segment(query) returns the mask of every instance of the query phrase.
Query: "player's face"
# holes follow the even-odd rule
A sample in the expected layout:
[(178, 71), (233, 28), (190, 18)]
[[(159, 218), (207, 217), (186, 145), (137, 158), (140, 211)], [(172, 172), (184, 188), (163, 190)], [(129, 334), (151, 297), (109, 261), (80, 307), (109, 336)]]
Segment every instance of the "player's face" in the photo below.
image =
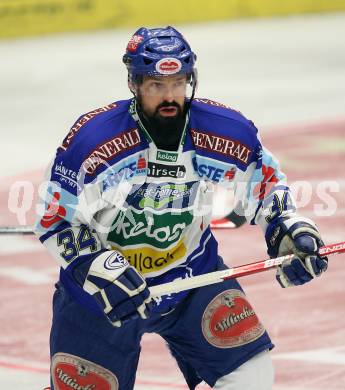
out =
[(143, 111), (149, 116), (157, 116), (163, 118), (174, 118), (183, 111), (186, 94), (187, 80), (186, 75), (171, 75), (173, 76), (149, 77), (144, 77), (143, 83), (138, 87), (138, 94)]

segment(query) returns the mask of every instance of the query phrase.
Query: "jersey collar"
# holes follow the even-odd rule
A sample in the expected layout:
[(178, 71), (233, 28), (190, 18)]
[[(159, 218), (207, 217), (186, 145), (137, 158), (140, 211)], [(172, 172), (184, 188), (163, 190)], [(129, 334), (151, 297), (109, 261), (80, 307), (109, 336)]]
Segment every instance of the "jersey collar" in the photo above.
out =
[[(132, 117), (139, 127), (143, 133), (145, 137), (149, 143), (155, 144), (153, 140), (148, 131), (147, 131), (140, 118), (137, 109), (137, 102), (135, 98), (132, 98), (129, 108), (129, 112)], [(184, 127), (182, 133), (178, 149), (179, 152), (182, 148), (185, 142), (187, 125), (189, 121), (189, 109), (186, 114), (186, 118)]]

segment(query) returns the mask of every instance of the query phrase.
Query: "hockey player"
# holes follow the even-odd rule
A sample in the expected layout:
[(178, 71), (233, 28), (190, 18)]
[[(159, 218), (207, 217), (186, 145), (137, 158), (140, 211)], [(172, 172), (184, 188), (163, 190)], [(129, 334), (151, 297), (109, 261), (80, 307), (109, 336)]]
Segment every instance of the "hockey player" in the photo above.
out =
[(115, 102), (81, 116), (75, 123), (57, 151), (55, 159), (48, 170), (49, 183), (45, 198), (45, 213), (39, 218), (36, 228), (38, 236), (61, 265), (60, 279), (53, 299), (53, 317), (50, 342), (51, 354), (51, 389), (133, 389), (140, 350), (140, 340), (144, 332), (156, 332), (166, 341), (191, 390), (204, 380), (213, 389), (234, 390), (268, 390), (272, 388), (273, 372), (269, 351), (274, 347), (265, 329), (236, 280), (170, 295), (151, 301), (148, 287), (182, 278), (187, 278), (226, 268), (218, 254), (217, 243), (210, 230), (212, 196), (215, 185), (232, 188), (248, 222), (260, 225), (264, 233), (270, 256), (275, 257), (287, 253), (296, 254), (291, 262), (283, 264), (277, 271), (278, 282), (284, 287), (305, 284), (327, 269), (327, 259), (318, 256), (318, 248), (323, 244), (314, 222), (298, 215), (288, 187), (275, 159), (261, 144), (255, 126), (240, 113), (212, 100), (194, 98), (197, 81), (195, 65), (196, 56), (183, 36), (172, 27), (152, 29), (140, 28), (130, 39), (123, 59), (128, 71), (128, 85), (134, 95), (132, 99)]

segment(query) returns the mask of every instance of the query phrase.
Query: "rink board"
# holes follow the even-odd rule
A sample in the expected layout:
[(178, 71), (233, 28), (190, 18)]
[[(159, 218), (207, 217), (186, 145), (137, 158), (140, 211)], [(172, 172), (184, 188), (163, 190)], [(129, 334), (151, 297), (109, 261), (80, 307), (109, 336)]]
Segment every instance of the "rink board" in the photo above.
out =
[(163, 4), (161, 0), (139, 1), (115, 0), (1, 0), (0, 5), (0, 38), (39, 35), (58, 32), (92, 30), (122, 27), (156, 26), (161, 25), (255, 17), (321, 12), (340, 11), (345, 9), (345, 0), (293, 0), (282, 2), (274, 0), (215, 0), (211, 2), (207, 0), (177, 0)]

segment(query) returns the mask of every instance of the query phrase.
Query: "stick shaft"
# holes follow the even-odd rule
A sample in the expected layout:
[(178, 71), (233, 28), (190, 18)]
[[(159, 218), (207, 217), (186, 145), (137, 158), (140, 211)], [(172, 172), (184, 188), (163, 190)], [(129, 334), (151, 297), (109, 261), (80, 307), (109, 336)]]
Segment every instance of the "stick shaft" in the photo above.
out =
[(32, 226), (0, 226), (0, 234), (34, 234)]
[[(283, 261), (291, 259), (293, 255), (288, 255), (273, 259), (269, 259), (231, 268), (226, 270), (213, 272), (206, 274), (197, 276), (190, 278), (179, 280), (151, 287), (150, 288), (151, 296), (155, 297), (187, 290), (221, 282), (227, 279), (236, 278), (261, 272), (269, 270), (283, 263)], [(11, 226), (2, 226), (0, 229), (0, 234), (33, 234), (33, 226), (28, 226), (17, 227)], [(339, 242), (341, 243), (331, 244), (320, 248), (319, 253), (324, 256), (345, 252), (345, 242)]]
[[(246, 221), (245, 217), (238, 215), (233, 211), (221, 219), (216, 219), (212, 220), (210, 225), (212, 229), (235, 229), (241, 227)], [(19, 235), (23, 234), (27, 235), (34, 234), (32, 226), (0, 226), (0, 234), (4, 234)]]
[[(150, 288), (151, 297), (156, 297), (200, 287), (221, 282), (231, 278), (236, 278), (269, 270), (276, 267), (281, 264), (286, 260), (290, 260), (294, 255), (288, 255), (277, 258), (259, 261), (231, 268), (226, 270), (213, 272), (193, 277), (180, 280), (176, 280), (171, 282), (151, 287)], [(338, 253), (342, 253), (345, 252), (345, 242), (331, 244), (320, 248), (319, 253), (326, 256)]]

